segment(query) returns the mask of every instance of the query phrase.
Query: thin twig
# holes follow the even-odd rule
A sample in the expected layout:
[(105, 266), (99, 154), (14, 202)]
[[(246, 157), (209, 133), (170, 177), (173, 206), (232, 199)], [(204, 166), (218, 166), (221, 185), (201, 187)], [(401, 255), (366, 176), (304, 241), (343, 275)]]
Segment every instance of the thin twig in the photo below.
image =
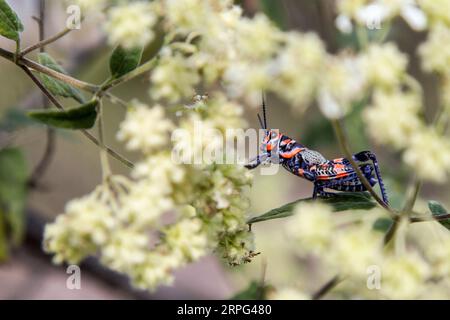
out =
[(372, 196), (381, 206), (387, 210), (392, 218), (396, 218), (396, 214), (378, 195), (374, 190), (362, 173), (358, 165), (354, 160), (351, 152), (347, 142), (347, 139), (340, 123), (338, 120), (333, 120), (332, 123), (338, 140), (342, 150), (345, 156), (349, 161), (354, 169), (359, 179), (364, 186), (367, 190)]
[(411, 187), (410, 195), (406, 202), (402, 211), (405, 212), (410, 212), (413, 208), (419, 193), (422, 185), (422, 181), (417, 178), (414, 178), (414, 180), (412, 188)]
[(322, 298), (339, 284), (339, 283), (344, 280), (338, 275), (336, 275), (323, 285), (317, 292), (312, 295), (312, 300), (318, 300)]
[[(83, 90), (93, 93), (98, 92), (99, 86), (88, 83), (77, 79), (65, 74), (56, 71), (24, 57), (18, 57), (17, 64), (21, 66), (25, 66), (34, 71), (42, 73), (54, 78), (62, 81), (68, 84)], [(4, 49), (0, 48), (0, 56), (14, 63), (14, 54), (11, 52)]]
[(432, 216), (428, 216), (424, 215), (423, 217), (415, 216), (417, 217), (410, 217), (410, 222), (414, 223), (419, 222), (439, 221), (442, 221), (450, 219), (450, 214), (443, 214), (441, 215)]
[[(20, 66), (36, 85), (58, 109), (63, 110), (65, 109), (59, 102), (42, 84), (33, 74), (29, 69), (24, 66)], [(134, 164), (113, 150), (105, 146), (105, 147), (110, 155), (130, 168), (134, 168)], [(88, 138), (92, 142), (96, 145), (100, 147), (101, 145), (99, 141), (91, 134), (86, 130), (80, 130), (82, 134)]]
[(72, 31), (72, 29), (66, 28), (64, 30), (58, 33), (47, 39), (43, 40), (41, 40), (37, 43), (26, 48), (21, 51), (20, 56), (24, 56), (30, 53), (35, 50), (39, 49), (56, 41), (63, 37)]
[(107, 83), (103, 86), (102, 87), (102, 91), (105, 92), (110, 89), (124, 83), (137, 77), (145, 73), (150, 71), (155, 65), (158, 60), (157, 56), (155, 56), (155, 57), (148, 61), (143, 64), (132, 71), (118, 78)]
[[(45, 148), (44, 153), (41, 159), (34, 169), (30, 177), (29, 181), (29, 185), (33, 187), (37, 186), (38, 182), (42, 177), (45, 173), (50, 165), (55, 151), (55, 146), (56, 140), (55, 131), (51, 127), (47, 127), (46, 144)], [(45, 0), (40, 0), (39, 6), (40, 8), (40, 14), (37, 20), (39, 30), (39, 39), (40, 43), (45, 37), (45, 9), (46, 5)], [(43, 106), (47, 108), (48, 100), (44, 94), (42, 96), (42, 100)], [(45, 52), (45, 44), (39, 47), (40, 53)]]
[(128, 108), (128, 103), (122, 99), (116, 96), (109, 92), (106, 92), (104, 96), (106, 96), (113, 104), (117, 104), (126, 109)]

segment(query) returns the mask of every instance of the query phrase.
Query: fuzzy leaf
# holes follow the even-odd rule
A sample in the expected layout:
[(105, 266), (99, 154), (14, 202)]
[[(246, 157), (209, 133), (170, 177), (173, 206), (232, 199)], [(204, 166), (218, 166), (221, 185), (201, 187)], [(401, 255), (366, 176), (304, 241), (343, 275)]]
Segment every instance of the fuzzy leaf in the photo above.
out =
[[(85, 99), (83, 95), (79, 90), (64, 82), (53, 78), (44, 74), (39, 74), (45, 87), (54, 95), (63, 97), (68, 98), (72, 98), (81, 104), (85, 103)], [(68, 74), (49, 54), (45, 53), (40, 53), (38, 57), (39, 63), (53, 70), (64, 74)]]
[(0, 212), (3, 213), (1, 224), (2, 224), (0, 232), (5, 237), (5, 230), (10, 230), (12, 239), (14, 244), (19, 244), (23, 238), (25, 225), (24, 210), (27, 191), (27, 184), (28, 176), (26, 160), (23, 154), (19, 149), (13, 148), (7, 148), (0, 151)]
[(121, 46), (117, 46), (113, 52), (110, 59), (110, 70), (112, 79), (118, 78), (132, 71), (138, 67), (142, 58), (143, 48), (125, 49)]
[(62, 111), (56, 110), (40, 110), (32, 111), (28, 112), (28, 116), (33, 119), (45, 124), (51, 126), (58, 128), (71, 129), (88, 129), (94, 126), (97, 116), (97, 108), (98, 100), (93, 100), (81, 106), (67, 110)]
[[(448, 212), (446, 208), (440, 203), (436, 201), (429, 201), (428, 204), (428, 206), (433, 216), (437, 216), (441, 215), (448, 214)], [(443, 226), (449, 230), (450, 230), (450, 218), (448, 219), (439, 221)]]
[[(354, 209), (363, 209), (367, 210), (376, 206), (376, 204), (368, 193), (338, 193), (334, 196), (329, 198), (318, 198), (317, 201), (320, 201), (331, 206), (336, 212)], [(246, 222), (250, 224), (263, 221), (287, 217), (291, 216), (296, 205), (301, 202), (310, 201), (315, 201), (311, 198), (307, 198), (305, 199), (300, 199), (269, 211), (259, 216), (251, 218)]]
[(20, 32), (23, 31), (23, 26), (20, 20), (15, 12), (11, 8), (5, 0), (0, 0), (0, 35), (17, 42), (20, 40)]

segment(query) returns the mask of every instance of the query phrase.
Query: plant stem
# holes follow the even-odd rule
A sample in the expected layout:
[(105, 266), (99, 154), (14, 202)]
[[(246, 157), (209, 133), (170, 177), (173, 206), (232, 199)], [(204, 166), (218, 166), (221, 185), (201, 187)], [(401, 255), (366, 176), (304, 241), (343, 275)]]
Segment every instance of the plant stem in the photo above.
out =
[(437, 221), (441, 221), (445, 220), (450, 219), (450, 214), (441, 214), (443, 215), (430, 216), (424, 215), (423, 217), (415, 216), (410, 217), (410, 221), (411, 223), (422, 222)]
[[(58, 109), (63, 110), (65, 109), (59, 102), (42, 84), (33, 74), (28, 68), (24, 66), (20, 66), (36, 85)], [(110, 148), (106, 147), (108, 153), (114, 158), (121, 162), (129, 168), (133, 168), (134, 164), (118, 153)], [(100, 147), (100, 142), (91, 134), (86, 130), (80, 130), (83, 135), (96, 145)]]
[[(44, 153), (41, 159), (34, 169), (30, 177), (29, 181), (29, 185), (33, 187), (37, 186), (38, 182), (46, 172), (53, 158), (55, 150), (55, 144), (56, 142), (55, 131), (50, 127), (47, 128), (46, 144), (45, 148)], [(45, 0), (40, 0), (39, 7), (40, 5), (40, 11), (39, 17), (37, 20), (39, 30), (39, 39), (40, 43), (45, 37)], [(48, 106), (48, 101), (44, 93), (42, 99), (43, 106), (47, 108)], [(40, 52), (45, 52), (45, 44), (39, 47)]]
[(126, 82), (143, 74), (150, 71), (155, 65), (158, 60), (157, 56), (156, 56), (132, 71), (114, 80), (108, 82), (100, 88), (104, 92), (114, 87)]
[(108, 91), (105, 95), (113, 104), (117, 104), (124, 108), (125, 110), (129, 107), (128, 106), (127, 102), (116, 96), (109, 92)]
[(56, 41), (63, 37), (72, 31), (72, 29), (66, 28), (64, 30), (58, 33), (47, 39), (42, 39), (37, 43), (26, 48), (21, 51), (19, 55), (24, 56), (30, 53), (35, 50), (39, 49)]
[[(62, 81), (68, 84), (83, 90), (93, 93), (98, 92), (99, 86), (94, 85), (74, 78), (70, 76), (56, 71), (28, 59), (24, 57), (18, 57), (17, 64), (21, 66), (25, 66), (34, 71), (42, 73), (54, 78)], [(14, 57), (15, 55), (9, 51), (0, 48), (0, 56), (12, 62), (15, 62)]]
[(344, 280), (338, 275), (336, 275), (323, 285), (317, 292), (313, 294), (312, 299), (313, 300), (318, 300), (322, 298), (333, 289), (341, 282)]
[(101, 99), (99, 99), (98, 110), (98, 134), (100, 146), (100, 155), (102, 171), (103, 180), (105, 183), (111, 174), (111, 171), (108, 159), (107, 152), (104, 140), (104, 135), (103, 114), (103, 108)]
[(413, 208), (419, 193), (422, 185), (422, 181), (417, 178), (414, 178), (414, 181), (408, 198), (406, 202), (402, 211), (406, 213), (411, 211)]
[(344, 131), (339, 120), (332, 120), (332, 124), (337, 138), (341, 148), (344, 153), (345, 157), (349, 160), (359, 179), (366, 189), (379, 204), (388, 211), (392, 218), (396, 217), (395, 213), (378, 195), (373, 189), (367, 180), (362, 173), (358, 165), (353, 158), (349, 147), (347, 141)]

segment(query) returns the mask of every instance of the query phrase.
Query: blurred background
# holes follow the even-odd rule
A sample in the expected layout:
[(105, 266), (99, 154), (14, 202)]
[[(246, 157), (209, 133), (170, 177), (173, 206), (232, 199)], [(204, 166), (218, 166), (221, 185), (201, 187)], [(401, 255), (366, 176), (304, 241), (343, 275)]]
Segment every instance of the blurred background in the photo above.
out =
[[(66, 285), (66, 266), (53, 266), (49, 255), (42, 252), (41, 245), (43, 226), (62, 212), (66, 201), (88, 193), (100, 180), (100, 163), (97, 148), (78, 133), (59, 130), (56, 135), (56, 146), (50, 167), (38, 185), (28, 191), (25, 219), (26, 225), (24, 243), (13, 247), (0, 265), (0, 299), (43, 299), (47, 298), (68, 299), (160, 299), (169, 298), (176, 299), (227, 298), (248, 285), (252, 279), (259, 280), (266, 267), (265, 278), (267, 282), (276, 285), (292, 284), (292, 279), (301, 279), (301, 275), (314, 270), (314, 264), (301, 263), (289, 252), (281, 226), (285, 222), (276, 220), (252, 226), (256, 237), (257, 250), (262, 253), (250, 264), (238, 267), (229, 267), (212, 255), (177, 272), (174, 287), (162, 287), (152, 294), (132, 289), (126, 278), (104, 268), (94, 259), (89, 259), (81, 265), (82, 275), (82, 290), (67, 290)], [(20, 148), (25, 155), (29, 173), (39, 162), (45, 150), (46, 127), (31, 123), (23, 115), (28, 108), (43, 108), (41, 95), (23, 72), (10, 62), (0, 58), (0, 148), (9, 145)], [(245, 14), (251, 16), (257, 11), (265, 11), (281, 28), (317, 32), (325, 42), (330, 53), (358, 45), (354, 35), (342, 35), (335, 28), (335, 2), (330, 0), (237, 0), (245, 8)], [(73, 31), (59, 41), (47, 47), (47, 51), (71, 73), (78, 78), (93, 83), (100, 83), (108, 74), (109, 48), (95, 21), (102, 16), (93, 14), (83, 22), (81, 30)], [(293, 114), (290, 109), (274, 96), (268, 96), (270, 125), (306, 145), (322, 152), (328, 159), (341, 156), (329, 124), (314, 107), (304, 114)], [(310, 184), (280, 169), (276, 176), (256, 176), (253, 188), (249, 191), (252, 202), (251, 215), (261, 214), (284, 203), (310, 196), (312, 191)], [(393, 205), (399, 205), (405, 192), (404, 187), (412, 176), (398, 161), (395, 153), (372, 144), (366, 137), (360, 115), (360, 109), (357, 105), (346, 120), (353, 152), (370, 149), (378, 155)], [(410, 58), (409, 72), (424, 86), (427, 108), (431, 114), (436, 100), (435, 79), (421, 72), (415, 54), (418, 43), (425, 39), (425, 34), (414, 32), (402, 21), (397, 20), (389, 35)], [(23, 48), (38, 41), (37, 23), (31, 17), (39, 15), (39, 0), (7, 0), (24, 22)], [(65, 28), (66, 6), (63, 1), (47, 0), (45, 32), (51, 36)], [(125, 112), (119, 106), (106, 102), (106, 143), (124, 155), (125, 151), (113, 136)], [(149, 102), (147, 78), (142, 77), (117, 88), (113, 92), (125, 100), (137, 99)], [(447, 204), (448, 189), (425, 185), (422, 190), (423, 195)], [(246, 116), (251, 127), (258, 127), (255, 113), (248, 108)], [(114, 172), (127, 173), (126, 169), (121, 163), (111, 160)], [(13, 43), (0, 37), (0, 47), (14, 51)], [(321, 286), (312, 282), (301, 285), (306, 289), (310, 286)], [(137, 155), (127, 154), (128, 159)]]

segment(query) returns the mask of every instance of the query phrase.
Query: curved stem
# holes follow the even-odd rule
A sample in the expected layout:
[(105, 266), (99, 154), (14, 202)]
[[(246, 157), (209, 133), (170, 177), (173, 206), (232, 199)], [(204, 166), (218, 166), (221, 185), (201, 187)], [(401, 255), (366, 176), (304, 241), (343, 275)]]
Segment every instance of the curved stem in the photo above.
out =
[(402, 211), (405, 212), (410, 212), (413, 208), (419, 193), (422, 185), (422, 181), (417, 178), (414, 178), (413, 186), (412, 186), (409, 197), (406, 202)]
[(339, 120), (333, 120), (332, 123), (334, 129), (338, 140), (342, 150), (345, 156), (349, 161), (354, 169), (359, 179), (366, 189), (379, 204), (388, 211), (392, 218), (396, 218), (396, 213), (383, 201), (373, 189), (369, 183), (360, 170), (358, 165), (353, 158), (350, 149), (348, 145), (347, 140), (342, 127)]
[[(55, 148), (56, 138), (54, 129), (50, 127), (47, 127), (46, 142), (44, 153), (41, 159), (34, 169), (30, 177), (29, 181), (29, 185), (33, 187), (37, 186), (38, 183), (49, 167), (52, 160), (55, 152)], [(37, 21), (39, 30), (39, 40), (41, 43), (45, 36), (45, 8), (46, 4), (45, 0), (40, 0), (39, 18), (35, 20)], [(43, 93), (42, 102), (44, 107), (48, 107), (48, 102), (46, 97)], [(45, 44), (39, 47), (40, 52), (45, 52)]]
[(318, 300), (322, 298), (333, 289), (342, 281), (345, 280), (338, 275), (336, 275), (323, 285), (317, 292), (312, 295), (312, 299), (314, 300)]
[(20, 52), (20, 56), (23, 56), (28, 54), (35, 50), (39, 49), (58, 40), (66, 35), (72, 31), (72, 29), (67, 28), (62, 31), (47, 39), (42, 40), (42, 39), (37, 43), (28, 47), (24, 49)]
[(126, 82), (139, 76), (145, 73), (150, 71), (155, 65), (158, 59), (159, 58), (155, 57), (140, 66), (132, 71), (118, 78), (108, 82), (105, 85), (101, 86), (101, 91), (105, 92), (106, 91), (114, 87)]
[(125, 109), (129, 108), (127, 102), (120, 98), (116, 96), (109, 92), (108, 92), (104, 95), (114, 104), (116, 104), (120, 106)]

